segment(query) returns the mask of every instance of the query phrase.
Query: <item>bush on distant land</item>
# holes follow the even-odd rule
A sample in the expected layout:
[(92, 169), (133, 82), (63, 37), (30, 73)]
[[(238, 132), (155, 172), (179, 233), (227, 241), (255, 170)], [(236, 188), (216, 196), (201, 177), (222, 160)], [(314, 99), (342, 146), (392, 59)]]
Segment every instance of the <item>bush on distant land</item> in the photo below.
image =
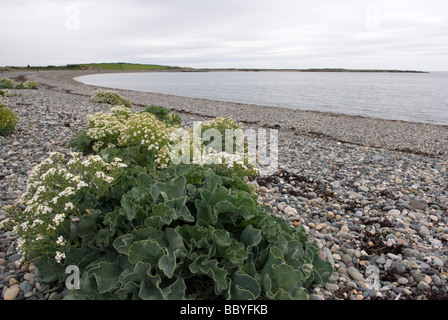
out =
[(93, 94), (90, 100), (91, 102), (100, 103), (105, 103), (116, 106), (124, 106), (129, 108), (133, 107), (132, 106), (131, 102), (127, 99), (123, 97), (115, 91), (98, 89)]
[(3, 78), (1, 79), (0, 80), (0, 89), (14, 89), (16, 85), (15, 84), (11, 79)]
[(5, 107), (1, 102), (1, 99), (0, 101), (0, 135), (2, 136), (6, 136), (13, 132), (15, 128), (15, 125), (18, 123), (19, 119), (17, 115), (10, 109)]
[(153, 106), (148, 106), (143, 112), (147, 112), (152, 114), (156, 116), (158, 120), (159, 120), (165, 123), (166, 125), (171, 126), (178, 126), (180, 127), (182, 122), (181, 117), (176, 114), (172, 113), (169, 109), (163, 107)]

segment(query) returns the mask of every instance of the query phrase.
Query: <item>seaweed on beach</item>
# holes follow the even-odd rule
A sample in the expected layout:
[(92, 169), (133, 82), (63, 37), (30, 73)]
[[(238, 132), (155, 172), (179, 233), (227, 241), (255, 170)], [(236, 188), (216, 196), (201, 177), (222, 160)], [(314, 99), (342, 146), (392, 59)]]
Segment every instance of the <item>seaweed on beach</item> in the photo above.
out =
[(257, 182), (259, 186), (272, 187), (282, 184), (288, 184), (292, 186), (283, 188), (278, 192), (286, 193), (290, 195), (303, 197), (309, 199), (319, 197), (326, 201), (334, 197), (334, 193), (328, 189), (326, 185), (320, 181), (282, 169), (275, 174), (267, 176), (261, 176), (257, 177)]
[(378, 233), (370, 233), (363, 229), (362, 234), (364, 234), (364, 238), (360, 246), (362, 250), (366, 251), (370, 255), (375, 255), (380, 256), (378, 255), (384, 254), (391, 253), (396, 255), (401, 254), (404, 248), (403, 244), (388, 244), (382, 240), (382, 235)]

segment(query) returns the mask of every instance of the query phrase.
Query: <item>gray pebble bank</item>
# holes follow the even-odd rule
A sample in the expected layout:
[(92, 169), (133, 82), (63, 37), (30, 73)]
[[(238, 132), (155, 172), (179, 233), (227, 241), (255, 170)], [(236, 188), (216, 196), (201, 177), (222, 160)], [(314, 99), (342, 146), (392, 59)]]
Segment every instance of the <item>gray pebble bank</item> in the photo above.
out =
[[(258, 183), (260, 199), (272, 207), (273, 213), (285, 218), (292, 227), (304, 227), (310, 240), (317, 242), (322, 249), (319, 255), (333, 264), (335, 272), (326, 286), (315, 286), (310, 293), (313, 300), (359, 300), (448, 299), (448, 251), (448, 163), (447, 159), (448, 135), (446, 127), (297, 111), (293, 117), (289, 110), (261, 107), (259, 112), (252, 112), (243, 105), (128, 91), (119, 91), (132, 100), (138, 110), (144, 105), (154, 104), (176, 109), (187, 124), (213, 116), (230, 116), (252, 127), (279, 125), (279, 170), (275, 175), (258, 177), (251, 183)], [(18, 202), (26, 187), (27, 175), (33, 166), (45, 159), (50, 151), (68, 152), (66, 145), (85, 124), (87, 114), (109, 111), (110, 105), (89, 103), (89, 98), (94, 88), (71, 81), (64, 72), (26, 74), (28, 79), (37, 81), (42, 85), (40, 90), (12, 90), (17, 96), (1, 99), (18, 114), (21, 119), (13, 135), (0, 138), (0, 221), (6, 217), (3, 206)], [(0, 283), (1, 299), (62, 299), (68, 292), (63, 284), (43, 282), (34, 264), (19, 264), (20, 256), (13, 250), (18, 236), (0, 229)], [(360, 121), (365, 121), (365, 134), (353, 133)]]

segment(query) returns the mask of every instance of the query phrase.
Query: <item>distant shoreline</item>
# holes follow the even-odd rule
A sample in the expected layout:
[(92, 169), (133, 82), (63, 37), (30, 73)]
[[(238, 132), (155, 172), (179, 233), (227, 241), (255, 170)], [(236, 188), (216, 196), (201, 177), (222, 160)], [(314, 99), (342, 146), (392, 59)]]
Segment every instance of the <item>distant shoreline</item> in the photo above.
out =
[(0, 67), (0, 69), (7, 72), (46, 71), (56, 71), (60, 70), (67, 71), (85, 70), (96, 71), (131, 71), (140, 72), (145, 71), (150, 72), (154, 71), (161, 72), (206, 72), (229, 71), (254, 72), (350, 72), (373, 73), (430, 73), (427, 71), (388, 69), (357, 69), (335, 68), (308, 68), (304, 69), (288, 68), (208, 68), (198, 68), (171, 66), (124, 63), (91, 63), (87, 64), (71, 64), (64, 66), (8, 66)]
[(225, 71), (229, 71), (252, 72), (350, 72), (357, 73), (355, 72), (362, 73), (431, 73), (427, 71), (407, 70), (391, 70), (383, 69), (385, 70), (377, 69), (336, 69), (328, 68), (330, 69), (325, 68), (319, 69), (321, 68), (313, 69), (252, 69), (248, 68), (248, 69), (231, 68), (217, 69), (212, 69), (205, 68), (201, 69), (194, 69), (190, 72), (206, 72)]

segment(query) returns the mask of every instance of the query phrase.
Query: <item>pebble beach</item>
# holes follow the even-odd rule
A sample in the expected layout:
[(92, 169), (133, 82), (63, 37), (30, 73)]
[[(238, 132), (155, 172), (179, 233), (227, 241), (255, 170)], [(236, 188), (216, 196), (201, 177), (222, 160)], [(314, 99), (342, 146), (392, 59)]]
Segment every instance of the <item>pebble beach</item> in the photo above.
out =
[[(251, 128), (277, 129), (279, 134), (278, 171), (270, 176), (259, 176), (249, 183), (258, 184), (259, 199), (272, 207), (272, 214), (281, 216), (293, 227), (303, 226), (306, 230), (309, 240), (318, 243), (321, 248), (320, 255), (334, 266), (334, 272), (326, 286), (315, 286), (310, 289), (310, 299), (315, 300), (448, 300), (448, 126), (350, 116), (338, 114), (295, 110), (123, 90), (115, 90), (133, 102), (133, 110), (138, 111), (149, 105), (167, 107), (179, 114), (187, 127), (193, 122), (218, 117), (230, 117)], [(87, 115), (97, 112), (107, 112), (111, 106), (89, 102), (90, 96), (98, 87), (84, 85), (72, 79), (94, 71), (49, 71), (39, 72), (2, 74), (0, 78), (38, 81), (39, 90), (11, 90), (16, 96), (2, 98), (3, 103), (19, 115), (20, 120), (13, 134), (0, 138), (0, 221), (7, 218), (3, 206), (20, 203), (20, 197), (26, 188), (28, 172), (54, 151), (68, 153), (67, 143), (85, 126)], [(33, 263), (19, 264), (20, 255), (14, 251), (18, 236), (0, 228), (0, 298), (4, 300), (62, 300), (69, 292), (62, 283), (44, 283)]]

